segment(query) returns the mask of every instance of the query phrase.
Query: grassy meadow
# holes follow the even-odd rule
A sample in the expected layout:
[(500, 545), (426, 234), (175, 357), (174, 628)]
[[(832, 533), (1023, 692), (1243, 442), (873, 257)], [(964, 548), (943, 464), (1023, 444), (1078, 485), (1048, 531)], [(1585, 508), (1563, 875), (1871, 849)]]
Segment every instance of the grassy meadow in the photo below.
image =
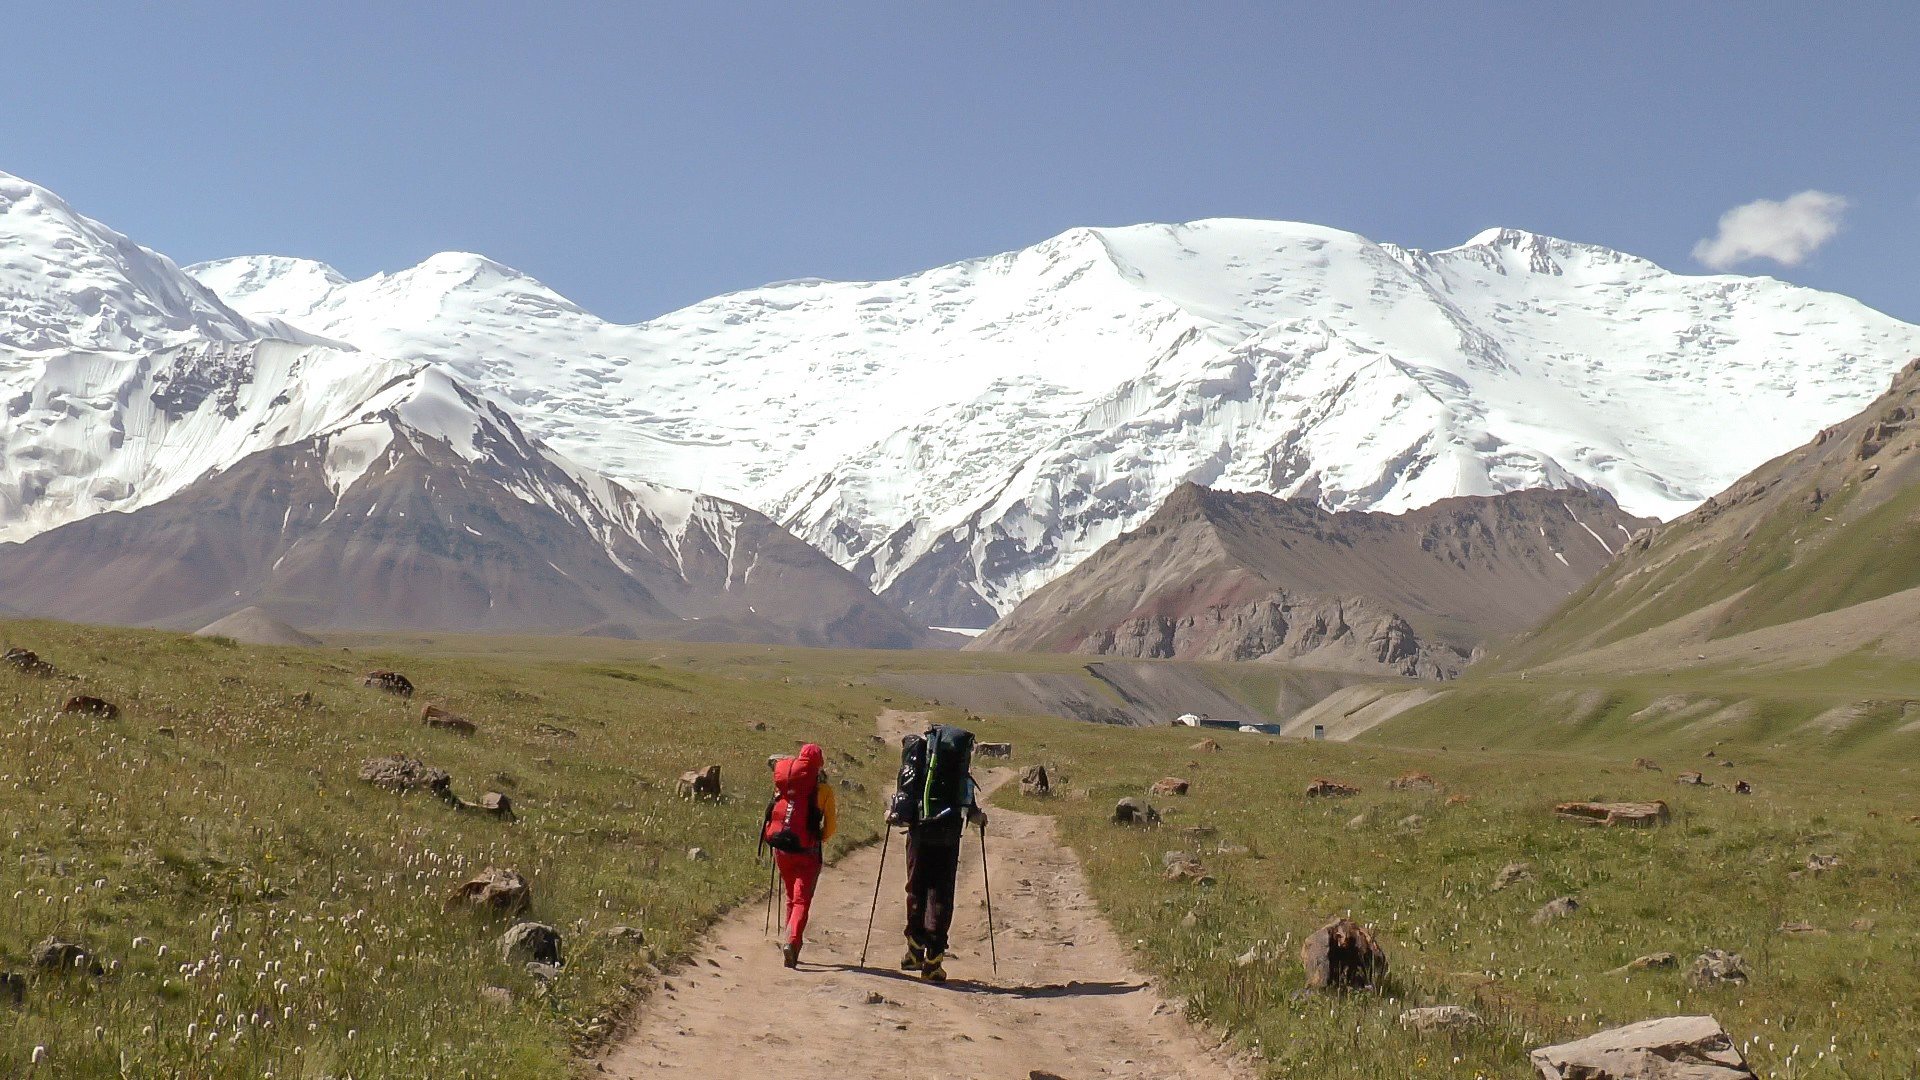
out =
[[(34, 650), (73, 678), (37, 679), (0, 668), (0, 972), (27, 972), (33, 946), (50, 935), (85, 944), (105, 975), (31, 976), (20, 1004), (0, 1003), (0, 1077), (240, 1078), (349, 1076), (556, 1077), (570, 1075), (572, 1052), (606, 1035), (637, 983), (682, 956), (717, 912), (766, 885), (753, 843), (765, 797), (765, 756), (817, 737), (832, 746), (829, 770), (862, 781), (867, 791), (845, 791), (843, 846), (874, 838), (880, 784), (893, 756), (871, 741), (877, 692), (833, 679), (798, 688), (769, 672), (753, 679), (671, 670), (629, 657), (427, 657), (360, 650), (243, 648), (218, 640), (51, 624), (3, 623), (0, 639)], [(513, 920), (442, 911), (453, 886), (489, 865), (521, 871), (533, 885), (532, 918), (563, 934), (566, 966), (548, 987), (501, 959), (497, 939)], [(520, 817), (513, 823), (461, 812), (426, 794), (393, 795), (356, 779), (362, 759), (405, 752), (451, 772), (456, 794), (508, 793)], [(730, 797), (718, 804), (686, 802), (673, 793), (680, 772), (717, 762)], [(417, 717), (424, 701), (440, 702), (479, 725), (471, 738), (423, 727)], [(372, 668), (397, 668), (419, 687), (411, 703), (360, 686)], [(57, 714), (71, 694), (93, 694), (122, 706), (117, 720)], [(606, 935), (621, 925), (643, 930), (645, 944)], [(482, 1000), (489, 985), (512, 991), (510, 1006)]]
[[(1920, 933), (1920, 828), (1914, 778), (1903, 763), (1822, 761), (1799, 753), (1740, 749), (1669, 743), (1658, 772), (1637, 768), (1624, 745), (1609, 752), (1489, 751), (1305, 742), (1181, 729), (1094, 731), (1049, 721), (1017, 720), (988, 725), (1019, 744), (1019, 763), (1046, 762), (1066, 791), (1049, 800), (1002, 795), (1009, 805), (1053, 814), (1084, 861), (1105, 911), (1191, 1013), (1261, 1050), (1270, 1076), (1310, 1078), (1528, 1076), (1525, 1050), (1620, 1024), (1669, 1014), (1710, 1013), (1724, 1022), (1762, 1077), (1904, 1078), (1920, 1074)], [(1325, 921), (1344, 914), (1377, 929), (1393, 968), (1383, 994), (1302, 995), (1301, 940)], [(1555, 820), (1552, 805), (1573, 799), (1665, 799), (1673, 809), (1673, 823), (1657, 830), (1601, 829)], [(1149, 800), (1167, 816), (1162, 828), (1141, 831), (1107, 823), (1113, 804), (1170, 774), (1192, 781), (1190, 794)], [(1438, 1003), (1470, 1006), (1488, 1025), (1469, 1035), (1412, 1035), (1397, 1025), (1405, 1008)], [(1706, 947), (1742, 953), (1751, 979), (1743, 986), (1692, 987), (1684, 969)], [(1172, 849), (1195, 853), (1215, 880), (1207, 885), (1165, 881), (1161, 856)], [(1307, 799), (1302, 792), (1318, 776), (1360, 787), (1350, 799)], [(1570, 894), (1582, 910), (1542, 927), (1531, 918), (1548, 901)], [(1639, 956), (1671, 951), (1679, 968), (1610, 975)], [(1431, 773), (1440, 792), (1391, 791), (1387, 782), (1411, 770)], [(1529, 861), (1533, 876), (1499, 892), (1490, 888), (1502, 867)], [(1806, 868), (1810, 854), (1839, 855), (1839, 867), (1817, 875)], [(1701, 768), (1713, 787), (1681, 786), (1675, 775)], [(1736, 777), (1753, 783), (1752, 796), (1724, 790)], [(1209, 735), (1223, 747), (1218, 753), (1191, 749)], [(1818, 933), (1783, 933), (1781, 926), (1802, 921)]]
[[(567, 1077), (654, 973), (685, 957), (716, 914), (765, 887), (752, 839), (764, 798), (764, 758), (811, 737), (828, 744), (830, 769), (864, 786), (844, 793), (842, 849), (871, 839), (895, 753), (871, 739), (877, 710), (924, 707), (907, 689), (915, 672), (1077, 671), (1085, 659), (870, 653), (570, 639), (354, 638), (319, 649), (261, 649), (175, 635), (38, 623), (0, 623), (0, 640), (34, 649), (64, 673), (51, 681), (0, 670), (0, 972), (27, 972), (33, 945), (51, 935), (86, 944), (105, 974), (30, 975), (18, 1005), (0, 999), (0, 1075), (40, 1077)], [(1728, 1025), (1762, 1076), (1888, 1078), (1920, 1074), (1920, 834), (1915, 735), (1899, 732), (1910, 674), (1878, 668), (1817, 672), (1789, 685), (1730, 674), (1592, 685), (1481, 678), (1349, 745), (1178, 729), (1118, 729), (1046, 718), (994, 716), (971, 722), (983, 737), (1015, 741), (1015, 765), (1047, 762), (1062, 793), (1041, 801), (1002, 791), (1005, 804), (1056, 816), (1117, 928), (1194, 1016), (1259, 1049), (1271, 1077), (1521, 1077), (1527, 1048), (1651, 1016), (1708, 1011)], [(497, 940), (510, 921), (443, 911), (446, 893), (487, 865), (519, 870), (533, 882), (533, 918), (565, 935), (566, 967), (546, 986), (500, 957)], [(1341, 913), (1376, 927), (1393, 965), (1386, 993), (1302, 996), (1301, 938)], [(450, 771), (457, 794), (508, 793), (521, 816), (512, 824), (358, 781), (362, 759), (403, 752)], [(1675, 818), (1657, 831), (1600, 830), (1554, 820), (1555, 801), (1665, 798)], [(1190, 795), (1152, 799), (1168, 819), (1154, 831), (1108, 825), (1112, 803), (1169, 774), (1191, 780)], [(1415, 1036), (1397, 1025), (1409, 1005), (1470, 1005), (1489, 1023), (1474, 1034)], [(1709, 946), (1745, 955), (1745, 986), (1690, 987), (1683, 968)], [(1209, 682), (1255, 703), (1285, 689), (1270, 668), (1246, 665), (1207, 672)], [(717, 762), (730, 797), (713, 805), (674, 797), (679, 773)], [(471, 717), (480, 730), (465, 738), (417, 722), (427, 700)], [(359, 685), (371, 668), (400, 669), (420, 690), (405, 702)], [(84, 692), (121, 704), (117, 720), (57, 714), (59, 701)], [(1199, 855), (1211, 884), (1166, 882), (1163, 852)], [(1321, 775), (1362, 788), (1349, 799), (1306, 800), (1302, 789)], [(1827, 709), (1871, 692), (1852, 725), (1808, 725)], [(1681, 969), (1608, 974), (1640, 955), (1674, 952)], [(1546, 927), (1530, 921), (1542, 904), (1569, 894), (1583, 909)], [(1413, 769), (1433, 774), (1440, 792), (1392, 792), (1386, 782)], [(1534, 876), (1496, 893), (1494, 874), (1521, 860)], [(1681, 769), (1702, 769), (1712, 787), (1677, 785)], [(1841, 857), (1835, 870), (1808, 872), (1814, 853)], [(640, 927), (644, 945), (608, 931)], [(1825, 933), (1782, 933), (1798, 921)]]

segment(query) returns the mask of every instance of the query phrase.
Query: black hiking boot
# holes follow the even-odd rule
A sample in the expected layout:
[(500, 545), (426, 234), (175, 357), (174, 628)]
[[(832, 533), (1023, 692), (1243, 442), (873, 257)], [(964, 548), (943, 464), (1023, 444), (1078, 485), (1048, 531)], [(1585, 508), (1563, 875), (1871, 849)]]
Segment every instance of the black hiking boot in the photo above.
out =
[(943, 965), (944, 956), (939, 955), (930, 955), (926, 959), (921, 969), (922, 978), (927, 981), (937, 983), (944, 983), (947, 978)]
[(792, 969), (797, 968), (801, 947), (800, 943), (794, 942), (782, 946), (783, 963), (786, 968)]
[(900, 969), (910, 971), (917, 971), (922, 969), (926, 962), (926, 954), (921, 947), (913, 943), (909, 943), (907, 950), (899, 965)]

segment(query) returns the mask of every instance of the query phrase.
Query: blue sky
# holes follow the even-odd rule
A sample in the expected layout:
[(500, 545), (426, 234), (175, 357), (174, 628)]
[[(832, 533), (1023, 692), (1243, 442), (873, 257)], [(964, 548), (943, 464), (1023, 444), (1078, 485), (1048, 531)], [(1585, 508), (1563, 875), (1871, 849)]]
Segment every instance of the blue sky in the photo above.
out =
[(1756, 258), (1735, 267), (1847, 293), (1920, 322), (1920, 4), (1037, 4), (394, 4), (339, 0), (328, 4), (32, 4), (0, 16), (0, 168), (49, 186), (87, 213), (184, 262), (262, 251), (324, 259), (352, 276), (407, 266), (440, 249), (476, 250), (523, 269), (610, 319), (638, 320), (717, 293), (790, 277), (878, 278), (1033, 243), (1071, 226), (1236, 215), (1309, 220), (1412, 246), (1443, 247), (1500, 224), (1610, 245), (1699, 273), (1695, 250), (1735, 206), (1812, 191), (1834, 196), (1799, 243), (1769, 241), (1808, 201), (1739, 219), (1763, 238), (1726, 237), (1708, 253), (1786, 252), (1796, 266)]

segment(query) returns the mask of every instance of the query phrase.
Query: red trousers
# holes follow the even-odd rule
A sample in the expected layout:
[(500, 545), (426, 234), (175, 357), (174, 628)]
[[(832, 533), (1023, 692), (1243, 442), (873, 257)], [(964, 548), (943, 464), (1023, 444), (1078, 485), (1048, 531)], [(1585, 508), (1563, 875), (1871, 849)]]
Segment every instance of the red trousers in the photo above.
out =
[(786, 902), (787, 920), (786, 943), (796, 945), (802, 942), (817, 881), (822, 869), (823, 859), (819, 853), (802, 854), (774, 851), (774, 858)]

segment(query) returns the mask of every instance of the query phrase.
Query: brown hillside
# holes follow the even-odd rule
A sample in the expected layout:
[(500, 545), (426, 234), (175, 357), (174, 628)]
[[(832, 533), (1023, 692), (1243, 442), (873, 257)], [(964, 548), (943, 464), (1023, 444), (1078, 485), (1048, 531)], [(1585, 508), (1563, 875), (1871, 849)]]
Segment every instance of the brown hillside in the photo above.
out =
[(1404, 515), (1326, 511), (1313, 504), (1260, 494), (1216, 491), (1189, 484), (1177, 490), (1147, 524), (1107, 545), (1073, 571), (1036, 592), (970, 647), (1006, 651), (1056, 651), (1198, 659), (1290, 659), (1327, 667), (1443, 678), (1456, 674), (1478, 646), (1529, 627), (1599, 571), (1649, 521), (1627, 515), (1602, 491), (1546, 490), (1450, 499)]

